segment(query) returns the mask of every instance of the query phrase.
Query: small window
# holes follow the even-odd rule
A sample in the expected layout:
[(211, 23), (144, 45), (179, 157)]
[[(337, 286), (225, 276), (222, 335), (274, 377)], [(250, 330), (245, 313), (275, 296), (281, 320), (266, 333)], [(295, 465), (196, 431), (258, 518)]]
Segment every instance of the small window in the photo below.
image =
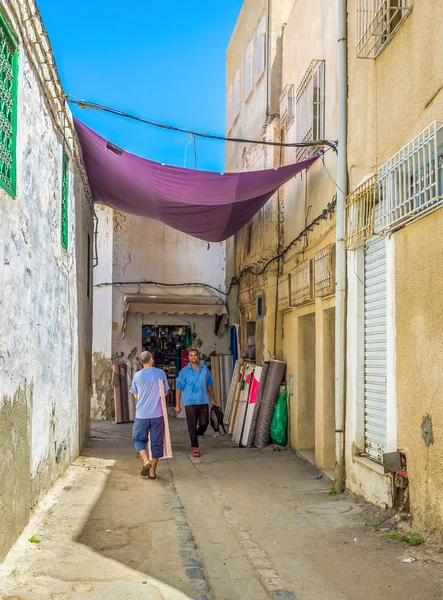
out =
[(253, 79), (254, 47), (254, 38), (252, 38), (248, 44), (246, 52), (246, 81), (245, 86), (246, 100), (253, 89), (253, 83), (254, 83)]
[(239, 116), (240, 110), (240, 70), (237, 70), (235, 77), (234, 86), (234, 120)]
[(61, 244), (63, 249), (67, 252), (68, 246), (68, 240), (69, 234), (68, 223), (69, 201), (69, 163), (68, 158), (66, 153), (64, 151), (63, 155), (62, 178), (62, 188), (61, 211)]
[(16, 143), (17, 121), (17, 91), (18, 69), (18, 48), (16, 40), (0, 12), (0, 185), (13, 199), (16, 194)]
[(256, 306), (257, 319), (259, 319), (263, 318), (263, 296), (262, 294), (258, 294), (257, 297), (257, 308)]
[(229, 89), (228, 95), (227, 106), (227, 128), (228, 132), (231, 128), (233, 123), (233, 86), (231, 85)]
[(265, 70), (266, 62), (266, 12), (262, 17), (257, 28), (257, 32), (256, 37), (257, 41), (256, 60), (256, 79), (258, 80)]
[(384, 48), (393, 36), (401, 24), (412, 10), (412, 0), (357, 0), (356, 7), (357, 42), (356, 47), (357, 57), (364, 58), (375, 58)]
[[(297, 134), (296, 139), (298, 143), (313, 142), (324, 139), (324, 131), (325, 87), (324, 83), (325, 71), (325, 64), (323, 60), (313, 60), (311, 64), (298, 87), (296, 95), (296, 122)], [(319, 149), (316, 147), (297, 148), (297, 160), (303, 160), (317, 153)]]

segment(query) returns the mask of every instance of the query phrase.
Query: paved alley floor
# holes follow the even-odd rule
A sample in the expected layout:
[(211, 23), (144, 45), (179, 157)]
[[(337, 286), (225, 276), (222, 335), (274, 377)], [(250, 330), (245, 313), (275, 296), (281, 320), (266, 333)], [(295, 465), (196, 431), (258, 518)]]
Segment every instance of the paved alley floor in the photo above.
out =
[[(228, 437), (215, 436), (210, 428), (201, 445), (202, 458), (190, 458), (185, 421), (172, 418), (171, 425), (174, 459), (160, 463), (157, 480), (147, 480), (139, 475), (141, 466), (131, 445), (131, 426), (94, 422), (90, 446), (57, 483), (38, 508), (30, 523), (0, 568), (0, 598), (31, 600), (127, 599), (204, 600), (387, 600), (400, 595), (403, 600), (443, 599), (443, 555), (424, 545), (416, 548), (386, 537), (386, 529), (370, 526), (391, 517), (388, 513), (345, 495), (328, 496), (331, 485), (326, 478), (316, 479), (318, 471), (289, 450), (280, 451), (237, 448)], [(404, 558), (415, 558), (413, 563), (403, 563)]]

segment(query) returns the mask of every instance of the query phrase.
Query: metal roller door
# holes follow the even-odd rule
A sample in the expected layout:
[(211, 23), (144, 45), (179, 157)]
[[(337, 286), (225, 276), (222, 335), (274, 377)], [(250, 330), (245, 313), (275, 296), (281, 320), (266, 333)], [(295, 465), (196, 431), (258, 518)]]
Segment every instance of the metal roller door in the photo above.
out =
[(365, 334), (364, 339), (365, 347), (365, 448), (367, 453), (375, 460), (382, 462), (382, 454), (386, 452), (387, 434), (387, 305), (386, 274), (386, 246), (384, 237), (374, 237), (365, 246), (365, 289), (364, 306)]

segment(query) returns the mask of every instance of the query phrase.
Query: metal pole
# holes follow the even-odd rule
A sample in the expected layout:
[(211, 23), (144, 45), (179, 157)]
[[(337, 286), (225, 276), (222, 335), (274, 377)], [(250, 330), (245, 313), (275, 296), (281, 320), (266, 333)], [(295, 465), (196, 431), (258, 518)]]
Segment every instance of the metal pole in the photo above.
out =
[(336, 263), (336, 313), (335, 336), (335, 415), (336, 449), (335, 487), (338, 493), (343, 491), (345, 482), (345, 454), (344, 449), (345, 427), (345, 385), (346, 363), (346, 259), (345, 236), (345, 200), (347, 193), (347, 4), (346, 0), (338, 0), (338, 155), (337, 178)]

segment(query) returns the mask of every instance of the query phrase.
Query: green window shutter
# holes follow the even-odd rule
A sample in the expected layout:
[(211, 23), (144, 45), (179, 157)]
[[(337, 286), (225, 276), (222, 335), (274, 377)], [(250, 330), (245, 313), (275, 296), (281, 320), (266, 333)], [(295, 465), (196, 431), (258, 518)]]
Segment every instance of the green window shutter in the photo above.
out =
[(18, 45), (8, 25), (0, 12), (0, 185), (11, 197), (15, 198), (16, 192), (16, 148), (17, 126), (17, 100), (18, 66)]
[(90, 235), (88, 232), (88, 236), (87, 257), (87, 295), (88, 299), (90, 297), (91, 277), (91, 240)]
[(67, 251), (68, 247), (68, 236), (69, 232), (68, 225), (69, 197), (69, 163), (68, 158), (66, 152), (63, 155), (62, 180), (62, 190), (61, 213), (61, 244), (63, 249)]

